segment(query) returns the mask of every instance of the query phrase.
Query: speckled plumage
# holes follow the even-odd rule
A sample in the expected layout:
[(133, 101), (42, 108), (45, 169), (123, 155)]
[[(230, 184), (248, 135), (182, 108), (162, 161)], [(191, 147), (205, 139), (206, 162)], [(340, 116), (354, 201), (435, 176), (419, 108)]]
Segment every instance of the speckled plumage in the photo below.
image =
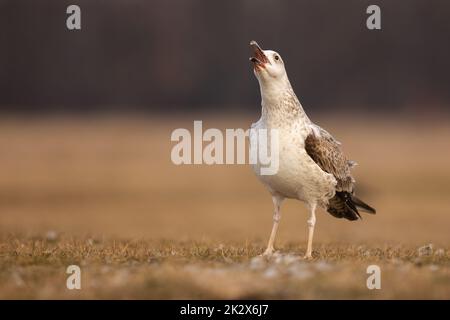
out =
[(285, 92), (280, 92), (279, 96), (269, 98), (266, 96), (262, 103), (262, 115), (259, 121), (252, 125), (252, 129), (277, 129), (279, 133), (279, 169), (277, 174), (268, 176), (259, 174), (260, 164), (254, 165), (254, 170), (258, 177), (266, 186), (272, 194), (280, 195), (285, 198), (291, 198), (300, 200), (310, 203), (316, 203), (324, 207), (334, 195), (337, 182), (333, 174), (324, 172), (308, 154), (305, 148), (305, 141), (307, 137), (313, 135), (316, 128), (309, 119), (304, 111), (295, 94), (291, 88), (287, 88)]

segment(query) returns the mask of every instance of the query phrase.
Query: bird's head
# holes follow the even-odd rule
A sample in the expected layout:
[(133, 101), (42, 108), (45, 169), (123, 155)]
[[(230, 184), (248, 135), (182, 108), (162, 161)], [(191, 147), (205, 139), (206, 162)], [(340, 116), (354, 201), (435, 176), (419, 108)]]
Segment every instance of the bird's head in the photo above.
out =
[(252, 62), (253, 66), (254, 73), (261, 85), (267, 83), (277, 83), (281, 84), (285, 83), (289, 83), (286, 72), (285, 68), (284, 63), (281, 57), (277, 52), (270, 50), (262, 50), (255, 40), (250, 42), (250, 47), (252, 51), (252, 56), (248, 59)]

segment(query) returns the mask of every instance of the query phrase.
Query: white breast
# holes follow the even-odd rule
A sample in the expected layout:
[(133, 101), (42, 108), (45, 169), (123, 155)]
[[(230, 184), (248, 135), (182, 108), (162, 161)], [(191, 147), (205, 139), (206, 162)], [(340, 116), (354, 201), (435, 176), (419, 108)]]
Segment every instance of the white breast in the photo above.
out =
[[(259, 179), (269, 190), (273, 194), (279, 194), (285, 197), (297, 199), (310, 203), (317, 203), (325, 206), (329, 199), (334, 196), (336, 181), (333, 176), (323, 171), (309, 156), (306, 152), (304, 145), (305, 138), (310, 134), (312, 129), (310, 125), (304, 121), (298, 120), (289, 124), (283, 123), (273, 124), (261, 119), (252, 125), (252, 129), (278, 129), (279, 133), (279, 168), (277, 173), (273, 175), (261, 175), (261, 164), (259, 161), (252, 166), (254, 171)], [(250, 149), (255, 148), (255, 131), (251, 129), (250, 142)]]

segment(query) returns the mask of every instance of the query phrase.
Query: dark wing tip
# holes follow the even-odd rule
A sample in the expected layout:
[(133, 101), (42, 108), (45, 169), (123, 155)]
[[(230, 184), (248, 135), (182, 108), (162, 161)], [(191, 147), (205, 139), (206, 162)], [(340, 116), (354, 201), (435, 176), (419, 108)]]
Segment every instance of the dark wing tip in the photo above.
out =
[(329, 204), (327, 210), (332, 216), (339, 218), (344, 218), (351, 221), (362, 219), (356, 207), (351, 200), (351, 195), (347, 192), (336, 192), (335, 196), (331, 200), (330, 198)]
[(328, 212), (335, 217), (340, 218), (345, 218), (352, 221), (359, 219), (363, 219), (359, 212), (366, 212), (371, 214), (375, 214), (376, 210), (359, 199), (352, 194), (348, 192), (342, 191), (338, 191), (332, 199), (330, 199), (327, 209)]
[(352, 195), (351, 199), (353, 203), (356, 207), (360, 208), (360, 210), (371, 214), (376, 214), (376, 209), (367, 204), (358, 198), (356, 196)]

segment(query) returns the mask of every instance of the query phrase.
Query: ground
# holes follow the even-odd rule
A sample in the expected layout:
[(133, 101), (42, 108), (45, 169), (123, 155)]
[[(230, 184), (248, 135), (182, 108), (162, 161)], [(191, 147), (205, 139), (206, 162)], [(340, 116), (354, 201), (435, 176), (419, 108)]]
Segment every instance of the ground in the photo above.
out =
[[(77, 298), (198, 299), (324, 299), (437, 298), (448, 298), (450, 293), (449, 251), (442, 249), (420, 254), (416, 248), (343, 244), (317, 245), (312, 261), (304, 261), (300, 257), (304, 250), (303, 246), (298, 248), (296, 244), (283, 245), (278, 253), (268, 260), (258, 256), (263, 250), (263, 243), (249, 244), (220, 244), (212, 242), (164, 242), (117, 240), (71, 239), (7, 238), (2, 241), (1, 250), (0, 277), (2, 285), (0, 298)], [(67, 290), (66, 285), (66, 267), (73, 264), (80, 265), (82, 290)], [(381, 290), (369, 290), (366, 284), (368, 276), (367, 267), (375, 264), (381, 268)]]
[[(264, 250), (272, 224), (271, 198), (246, 166), (175, 166), (170, 160), (170, 132), (179, 127), (192, 128), (194, 117), (171, 120), (145, 117), (133, 118), (115, 117), (33, 119), (13, 118), (0, 120), (0, 162), (2, 169), (0, 184), (0, 298), (248, 298), (313, 299), (450, 298), (450, 210), (449, 126), (443, 121), (377, 119), (352, 121), (324, 118), (316, 121), (340, 139), (347, 155), (360, 164), (354, 170), (359, 196), (377, 209), (377, 216), (365, 215), (361, 221), (351, 222), (334, 218), (322, 210), (318, 213), (312, 262), (301, 260), (306, 245), (307, 213), (301, 202), (289, 200), (283, 205), (277, 245), (278, 253), (268, 261), (258, 257)], [(204, 118), (204, 127), (233, 128), (248, 127), (254, 118)], [(66, 267), (72, 264), (80, 265), (82, 273), (82, 290), (66, 289)], [(369, 290), (366, 285), (368, 265), (379, 265), (381, 270), (381, 290)]]

